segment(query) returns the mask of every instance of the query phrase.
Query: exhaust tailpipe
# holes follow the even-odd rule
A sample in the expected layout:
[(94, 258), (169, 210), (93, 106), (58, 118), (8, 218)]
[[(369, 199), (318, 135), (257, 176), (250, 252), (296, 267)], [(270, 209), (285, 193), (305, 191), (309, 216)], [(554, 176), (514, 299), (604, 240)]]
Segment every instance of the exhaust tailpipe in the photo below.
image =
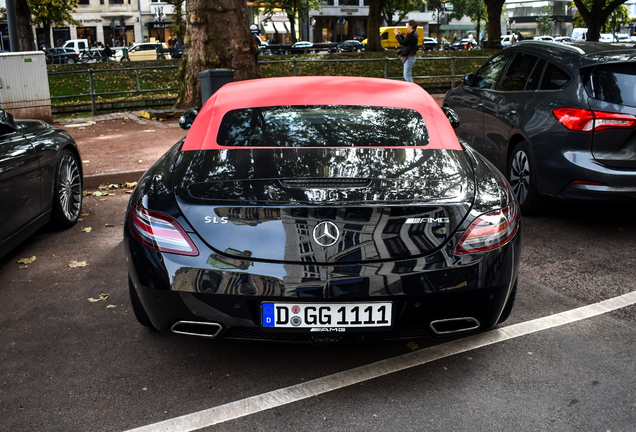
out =
[(170, 331), (176, 334), (194, 336), (203, 337), (212, 339), (219, 335), (223, 328), (221, 324), (208, 322), (184, 321), (179, 321), (171, 326)]
[(459, 318), (454, 318), (431, 321), (430, 326), (435, 335), (443, 336), (448, 335), (477, 330), (482, 326), (476, 318), (470, 317), (463, 317)]

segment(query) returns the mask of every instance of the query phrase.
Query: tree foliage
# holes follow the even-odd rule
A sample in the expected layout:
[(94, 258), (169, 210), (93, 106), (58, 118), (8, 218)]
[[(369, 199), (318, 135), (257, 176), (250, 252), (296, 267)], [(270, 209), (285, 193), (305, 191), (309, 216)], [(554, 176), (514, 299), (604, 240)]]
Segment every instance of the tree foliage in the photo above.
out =
[(320, 0), (264, 0), (262, 4), (264, 13), (267, 15), (271, 16), (274, 12), (282, 10), (286, 13), (290, 24), (290, 34), (292, 43), (297, 42), (296, 33), (296, 18), (300, 16), (305, 16), (308, 11), (320, 9), (321, 5)]
[[(381, 14), (388, 26), (393, 26), (403, 20), (407, 16), (409, 12), (421, 10), (427, 2), (424, 0), (385, 0), (381, 9)], [(395, 21), (394, 18), (397, 14), (397, 18)]]
[(484, 0), (452, 0), (450, 2), (453, 6), (453, 11), (450, 15), (451, 18), (459, 20), (464, 16), (470, 17), (472, 22), (475, 23), (475, 28), (477, 33), (477, 37), (479, 37), (481, 30), (481, 26), (487, 24), (487, 9)]
[(541, 14), (537, 18), (537, 30), (540, 35), (550, 35), (554, 27), (555, 21), (553, 18), (553, 9), (551, 5), (547, 5), (542, 7)]
[(51, 26), (63, 26), (67, 24), (80, 25), (77, 21), (76, 22), (70, 14), (76, 11), (79, 0), (27, 0), (33, 16), (33, 25), (44, 27), (44, 30), (47, 46), (51, 47), (50, 32)]
[(628, 0), (574, 0), (573, 2), (577, 9), (575, 15), (575, 19), (577, 12), (585, 23), (585, 25), (588, 29), (586, 37), (587, 41), (599, 41), (601, 30), (603, 30), (611, 16), (618, 7), (624, 4)]

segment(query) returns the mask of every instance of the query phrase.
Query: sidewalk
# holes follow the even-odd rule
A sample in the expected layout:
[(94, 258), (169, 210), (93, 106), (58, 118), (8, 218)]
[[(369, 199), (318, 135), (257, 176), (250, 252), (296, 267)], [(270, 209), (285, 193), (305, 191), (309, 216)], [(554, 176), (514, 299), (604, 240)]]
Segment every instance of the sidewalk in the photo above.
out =
[(95, 188), (104, 183), (120, 183), (137, 181), (146, 170), (164, 153), (188, 133), (178, 126), (178, 119), (170, 119), (163, 122), (142, 118), (135, 112), (105, 114), (87, 118), (61, 120), (56, 125), (66, 130), (77, 142), (81, 157), (84, 174), (84, 187), (88, 189)]

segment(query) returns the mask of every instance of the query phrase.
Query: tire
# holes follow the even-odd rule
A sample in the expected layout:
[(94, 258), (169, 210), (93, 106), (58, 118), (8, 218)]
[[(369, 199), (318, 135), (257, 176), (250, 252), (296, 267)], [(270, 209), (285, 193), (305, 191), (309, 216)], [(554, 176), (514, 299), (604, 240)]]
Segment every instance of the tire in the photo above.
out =
[(525, 215), (531, 215), (539, 213), (543, 206), (543, 199), (538, 195), (537, 184), (537, 167), (529, 147), (526, 141), (521, 141), (515, 146), (513, 151), (510, 156), (508, 163), (508, 179), (511, 185), (513, 193), (518, 201), (521, 213)]
[(53, 64), (54, 60), (54, 58), (52, 56), (48, 55), (45, 56), (45, 61), (47, 65)]
[(70, 58), (68, 58), (66, 62), (68, 64), (73, 64), (75, 63), (74, 59)]
[(497, 324), (500, 324), (506, 321), (509, 317), (513, 308), (516, 299), (517, 287), (518, 281), (516, 281), (514, 286), (506, 304), (498, 321)]
[(133, 311), (136, 318), (138, 322), (142, 325), (146, 327), (153, 328), (152, 324), (143, 306), (139, 297), (129, 276), (128, 277), (128, 282), (130, 299)]
[(165, 56), (162, 54), (158, 56), (158, 59), (161, 60), (165, 60)]
[(127, 57), (122, 57), (120, 61), (121, 62), (127, 62), (131, 60)]
[(81, 211), (83, 192), (83, 184), (78, 157), (74, 153), (67, 149), (61, 152), (58, 159), (55, 171), (54, 184), (54, 191), (52, 209), (52, 221), (53, 225), (59, 228), (68, 228), (74, 225), (77, 221)]

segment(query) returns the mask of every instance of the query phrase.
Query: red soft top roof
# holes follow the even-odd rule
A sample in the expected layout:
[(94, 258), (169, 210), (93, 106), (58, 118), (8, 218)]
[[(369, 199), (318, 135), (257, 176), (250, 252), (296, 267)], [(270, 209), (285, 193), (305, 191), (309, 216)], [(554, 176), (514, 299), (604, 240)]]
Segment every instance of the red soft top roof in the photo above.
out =
[[(461, 147), (449, 122), (433, 98), (418, 85), (401, 81), (373, 78), (325, 76), (327, 77), (289, 77), (261, 79), (242, 81), (226, 84), (209, 99), (199, 113), (188, 133), (182, 151), (238, 148), (220, 146), (216, 140), (218, 129), (223, 116), (231, 110), (257, 107), (284, 106), (329, 105), (372, 106), (411, 109), (421, 113), (428, 130), (430, 142), (425, 149), (438, 149), (461, 150)], [(239, 147), (245, 149), (250, 147)]]

